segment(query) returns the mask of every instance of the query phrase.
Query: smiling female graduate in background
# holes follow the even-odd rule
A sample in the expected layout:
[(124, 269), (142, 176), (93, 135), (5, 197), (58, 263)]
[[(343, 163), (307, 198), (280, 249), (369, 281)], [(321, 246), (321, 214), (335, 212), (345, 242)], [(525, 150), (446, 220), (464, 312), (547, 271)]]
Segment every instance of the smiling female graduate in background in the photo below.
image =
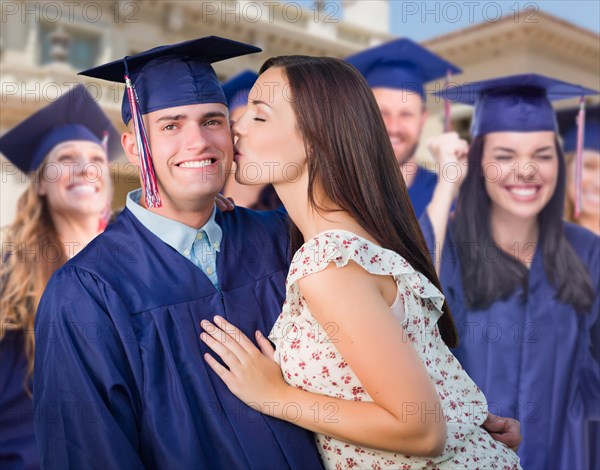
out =
[(108, 217), (112, 191), (108, 162), (119, 147), (119, 135), (103, 112), (83, 86), (79, 85), (14, 128), (0, 139), (0, 151), (23, 172), (31, 173), (27, 188), (18, 201), (16, 220), (6, 230), (2, 253), (0, 303), (0, 410), (1, 414), (0, 453), (0, 468), (38, 468), (40, 464), (34, 433), (31, 395), (34, 345), (33, 328), (35, 311), (51, 274), (104, 229)]
[[(563, 146), (567, 165), (567, 191), (565, 207), (565, 218), (600, 235), (600, 120), (597, 114), (590, 118), (586, 115), (581, 144), (581, 174), (580, 185), (577, 184), (578, 146), (578, 126), (574, 126), (565, 133)], [(600, 412), (590, 420), (588, 431), (588, 447), (590, 451), (590, 458), (587, 468), (600, 469), (600, 416)], [(595, 325), (592, 331), (592, 351), (600, 363), (600, 321), (596, 321)], [(600, 406), (600, 399), (596, 404), (596, 411)]]
[[(563, 146), (567, 163), (567, 182), (566, 215), (567, 220), (582, 226), (600, 235), (600, 119), (586, 119), (583, 135), (582, 156), (581, 162), (582, 168), (580, 195), (578, 194), (576, 181), (577, 167), (578, 162), (576, 157), (577, 151), (577, 139), (578, 131), (577, 126), (572, 127), (565, 135)], [(576, 202), (580, 197), (579, 206)]]
[[(471, 134), (473, 138), (470, 148), (454, 134), (446, 134), (430, 141), (430, 148), (441, 165), (460, 163), (467, 153), (468, 171), (463, 183), (441, 180), (421, 223), (430, 250), (435, 256), (444, 293), (456, 320), (461, 339), (454, 352), (467, 372), (486, 395), (492, 412), (520, 419), (523, 438), (519, 453), (523, 468), (587, 469), (585, 423), (598, 411), (592, 409), (600, 398), (598, 364), (591, 353), (591, 329), (597, 321), (600, 308), (600, 239), (590, 231), (563, 221), (566, 180), (566, 165), (557, 137), (556, 119), (550, 101), (598, 92), (538, 75), (517, 75), (448, 88), (445, 94), (450, 100), (475, 105)], [(448, 211), (457, 192), (458, 196), (455, 214), (449, 218)]]

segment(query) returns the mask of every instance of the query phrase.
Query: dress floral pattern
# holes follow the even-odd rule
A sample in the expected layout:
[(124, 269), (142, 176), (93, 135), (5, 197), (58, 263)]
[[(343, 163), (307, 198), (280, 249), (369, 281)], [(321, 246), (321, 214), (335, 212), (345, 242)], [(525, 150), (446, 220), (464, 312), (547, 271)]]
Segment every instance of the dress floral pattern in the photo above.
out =
[[(316, 434), (317, 445), (326, 469), (381, 469), (386, 468), (405, 469), (520, 469), (518, 456), (502, 444), (495, 442), (481, 426), (487, 415), (487, 402), (483, 394), (469, 377), (442, 340), (437, 326), (444, 300), (443, 295), (425, 276), (418, 272), (402, 257), (350, 232), (339, 230), (332, 230), (318, 235), (304, 244), (294, 256), (287, 279), (286, 298), (282, 311), (269, 336), (276, 346), (275, 359), (279, 364), (288, 383), (304, 390), (347, 400), (373, 401), (347, 363), (337, 350), (332, 339), (335, 335), (335, 324), (321, 325), (312, 317), (297, 286), (298, 279), (323, 270), (330, 262), (342, 267), (352, 260), (374, 275), (393, 275), (398, 287), (398, 300), (403, 304), (404, 316), (402, 323), (406, 339), (412, 342), (436, 387), (445, 415), (448, 433), (446, 446), (442, 455), (434, 458), (415, 457), (353, 445), (324, 435)], [(320, 420), (332, 419), (335, 412), (333, 405), (331, 410), (321, 410)]]

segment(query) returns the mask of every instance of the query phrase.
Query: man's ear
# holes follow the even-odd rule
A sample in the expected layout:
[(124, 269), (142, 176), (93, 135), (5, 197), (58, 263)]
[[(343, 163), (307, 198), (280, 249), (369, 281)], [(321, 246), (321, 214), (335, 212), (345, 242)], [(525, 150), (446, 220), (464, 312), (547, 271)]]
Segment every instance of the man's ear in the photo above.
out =
[(136, 166), (139, 165), (139, 154), (136, 139), (132, 131), (127, 131), (122, 134), (121, 139), (121, 143), (128, 161)]

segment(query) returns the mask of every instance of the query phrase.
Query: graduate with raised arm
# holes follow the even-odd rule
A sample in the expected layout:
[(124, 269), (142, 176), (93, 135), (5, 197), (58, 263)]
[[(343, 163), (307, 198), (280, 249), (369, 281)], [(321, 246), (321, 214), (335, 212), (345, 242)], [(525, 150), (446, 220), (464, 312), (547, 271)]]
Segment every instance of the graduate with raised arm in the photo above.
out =
[(201, 321), (219, 314), (235, 322), (249, 334), (258, 329), (268, 334), (279, 312), (284, 296), (284, 281), (288, 266), (288, 242), (284, 214), (255, 212), (240, 208), (222, 213), (215, 208), (215, 197), (221, 189), (232, 159), (233, 149), (225, 96), (210, 63), (259, 51), (256, 47), (216, 37), (207, 37), (170, 46), (163, 46), (89, 70), (83, 75), (128, 83), (121, 114), (129, 129), (121, 138), (128, 160), (141, 166), (142, 189), (128, 193), (126, 207), (113, 224), (52, 277), (40, 304), (35, 327), (36, 339), (34, 403), (36, 433), (44, 468), (318, 468), (322, 467), (310, 433), (288, 423), (264, 416), (238, 400), (202, 360), (208, 349), (199, 339)]
[[(585, 469), (587, 456), (586, 421), (597, 415), (600, 398), (600, 371), (591, 351), (591, 332), (600, 312), (600, 238), (588, 230), (563, 220), (566, 180), (566, 165), (557, 137), (556, 117), (550, 101), (598, 93), (592, 90), (535, 74), (528, 74), (493, 79), (451, 88), (446, 92), (451, 99), (475, 106), (471, 132), (473, 139), (470, 148), (454, 134), (447, 134), (434, 139), (429, 145), (440, 164), (468, 162), (468, 172), (463, 182), (440, 181), (421, 223), (428, 245), (438, 264), (441, 283), (462, 338), (455, 352), (463, 367), (485, 394), (492, 410), (499, 414), (515, 417), (521, 421), (523, 440), (518, 452), (524, 468)], [(458, 192), (455, 215), (448, 217), (448, 212)]]
[(463, 72), (459, 68), (409, 39), (402, 38), (366, 50), (348, 57), (346, 61), (356, 67), (366, 79), (373, 92), (383, 117), (387, 132), (393, 147), (395, 156), (408, 189), (408, 193), (417, 217), (421, 215), (431, 200), (438, 178), (437, 174), (416, 163), (415, 156), (424, 125), (429, 117), (426, 106), (426, 83)]

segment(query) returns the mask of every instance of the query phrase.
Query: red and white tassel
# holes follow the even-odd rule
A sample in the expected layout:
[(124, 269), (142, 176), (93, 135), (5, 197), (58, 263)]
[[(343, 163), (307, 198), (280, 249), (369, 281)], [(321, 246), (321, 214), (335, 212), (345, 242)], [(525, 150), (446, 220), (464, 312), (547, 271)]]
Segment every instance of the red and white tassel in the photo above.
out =
[(162, 205), (152, 160), (152, 158), (146, 131), (139, 107), (139, 101), (134, 87), (127, 73), (125, 74), (125, 80), (128, 98), (131, 110), (137, 144), (139, 155), (140, 173), (144, 190), (146, 205), (149, 208), (158, 208)]
[(105, 130), (102, 135), (101, 145), (104, 151), (107, 156), (107, 158), (109, 158), (108, 153), (108, 146), (109, 132), (106, 130)]
[(576, 160), (575, 182), (576, 190), (576, 194), (574, 208), (574, 217), (578, 218), (583, 208), (582, 205), (582, 176), (583, 158), (585, 118), (585, 104), (584, 97), (580, 96), (580, 102), (579, 111), (577, 119), (577, 137)]
[[(109, 196), (106, 205), (101, 214), (98, 226), (98, 233), (103, 232), (107, 226), (112, 216), (112, 210), (111, 206), (112, 198), (113, 197)], [(109, 132), (105, 130), (102, 135), (101, 145), (108, 159), (111, 157), (108, 154), (108, 148)], [(110, 171), (107, 177), (111, 178)]]
[(109, 198), (101, 214), (97, 230), (99, 234), (104, 231), (108, 225), (112, 216), (112, 208), (111, 206), (112, 198)]

